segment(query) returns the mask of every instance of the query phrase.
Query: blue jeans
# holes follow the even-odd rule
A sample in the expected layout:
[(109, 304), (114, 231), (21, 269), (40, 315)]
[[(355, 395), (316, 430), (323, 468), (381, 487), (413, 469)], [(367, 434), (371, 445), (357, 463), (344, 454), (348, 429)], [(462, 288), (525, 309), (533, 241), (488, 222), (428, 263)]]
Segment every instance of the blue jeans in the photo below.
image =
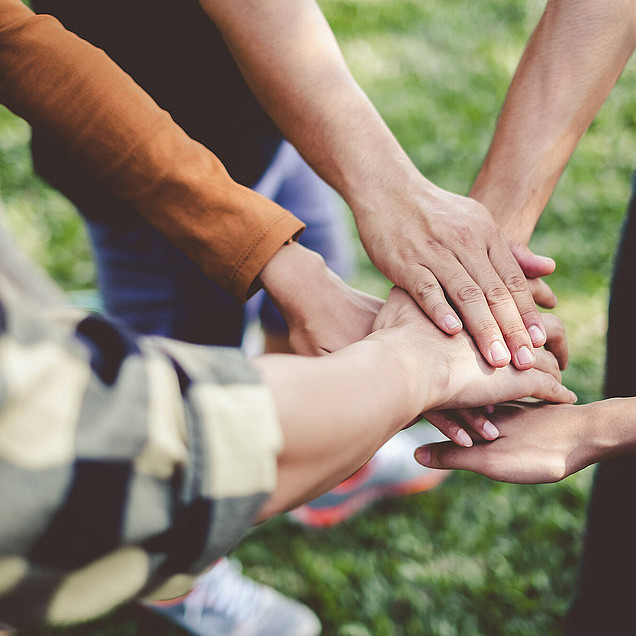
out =
[[(142, 333), (163, 335), (194, 343), (227, 346), (240, 346), (248, 312), (258, 313), (265, 329), (270, 332), (282, 334), (286, 333), (285, 321), (273, 304), (261, 291), (248, 304), (248, 309), (205, 276), (197, 266), (140, 216), (125, 224), (86, 220), (94, 250), (100, 287), (107, 313), (123, 321)], [(329, 266), (343, 277), (350, 275), (353, 261), (351, 245), (342, 206), (334, 191), (315, 175), (290, 144), (283, 142), (272, 162), (254, 189), (290, 211), (306, 223), (307, 228), (299, 240), (303, 245), (322, 254)]]
[[(588, 512), (585, 543), (578, 584), (577, 595), (569, 613), (566, 633), (573, 636), (608, 634), (617, 636), (636, 633), (636, 625), (632, 605), (636, 596), (634, 577), (636, 570), (636, 454), (602, 462), (597, 467)], [(605, 397), (621, 397), (636, 396), (636, 373), (633, 366), (636, 356), (636, 339), (634, 335), (636, 300), (634, 293), (634, 279), (636, 275), (636, 174), (632, 184), (632, 195), (618, 253), (612, 282), (608, 324), (605, 393)]]

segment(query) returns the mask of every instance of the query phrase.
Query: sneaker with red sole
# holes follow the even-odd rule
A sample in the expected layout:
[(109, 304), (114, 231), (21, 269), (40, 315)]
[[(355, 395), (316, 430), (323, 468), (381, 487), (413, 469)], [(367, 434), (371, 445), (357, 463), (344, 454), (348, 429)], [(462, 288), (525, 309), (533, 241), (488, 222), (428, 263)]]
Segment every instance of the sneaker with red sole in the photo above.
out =
[(369, 462), (349, 478), (332, 490), (316, 499), (293, 510), (288, 513), (293, 520), (308, 526), (322, 528), (334, 526), (344, 521), (374, 502), (384, 498), (401, 496), (424, 492), (434, 487), (446, 478), (450, 472), (428, 468), (417, 463), (413, 457), (414, 450), (421, 445), (448, 439), (430, 424), (416, 424), (410, 428), (400, 432), (386, 443)]

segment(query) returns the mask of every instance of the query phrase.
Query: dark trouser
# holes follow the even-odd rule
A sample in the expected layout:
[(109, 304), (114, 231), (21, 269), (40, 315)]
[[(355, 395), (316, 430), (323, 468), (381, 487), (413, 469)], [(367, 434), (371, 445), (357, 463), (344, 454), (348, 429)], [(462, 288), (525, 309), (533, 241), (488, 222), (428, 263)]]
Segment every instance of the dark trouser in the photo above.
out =
[[(625, 634), (636, 634), (636, 585), (634, 578), (636, 571), (636, 454), (600, 463), (597, 468), (588, 513), (586, 537), (577, 594), (568, 617), (567, 635), (574, 636), (591, 634), (618, 636)], [(611, 290), (607, 349), (605, 397), (636, 396), (636, 338), (634, 334), (636, 303), (634, 292), (636, 285), (636, 177), (618, 255)]]

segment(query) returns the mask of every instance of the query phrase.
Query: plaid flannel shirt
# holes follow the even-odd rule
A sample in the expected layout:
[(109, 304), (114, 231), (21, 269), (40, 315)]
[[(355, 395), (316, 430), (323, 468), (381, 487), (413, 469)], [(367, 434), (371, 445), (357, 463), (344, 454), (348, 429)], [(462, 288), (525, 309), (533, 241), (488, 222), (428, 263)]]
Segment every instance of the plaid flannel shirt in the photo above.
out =
[(17, 626), (38, 622), (61, 623), (90, 619), (133, 597), (168, 598), (183, 594), (192, 586), (194, 577), (227, 551), (250, 526), (260, 506), (275, 486), (277, 454), (282, 441), (271, 395), (238, 350), (190, 345), (159, 338), (143, 337), (97, 316), (68, 310), (53, 315), (32, 306), (0, 272), (0, 585), (0, 619)]

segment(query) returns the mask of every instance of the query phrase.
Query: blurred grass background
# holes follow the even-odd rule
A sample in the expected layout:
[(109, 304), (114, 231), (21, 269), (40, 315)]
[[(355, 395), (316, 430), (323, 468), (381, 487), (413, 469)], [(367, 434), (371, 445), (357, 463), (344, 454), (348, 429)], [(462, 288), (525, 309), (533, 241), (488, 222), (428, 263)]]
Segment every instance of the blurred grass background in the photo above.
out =
[[(425, 495), (384, 502), (327, 533), (303, 529), (284, 519), (274, 519), (253, 532), (236, 551), (249, 575), (307, 603), (322, 617), (325, 635), (517, 635), (558, 634), (574, 585), (591, 473), (589, 469), (557, 485), (530, 487), (496, 484), (476, 475), (455, 473), (438, 489)], [(321, 4), (339, 40), (352, 71), (422, 172), (443, 188), (466, 194), (485, 154), (502, 100), (526, 41), (545, 5), (537, 0), (445, 0), (321, 0)], [(636, 143), (636, 112), (633, 107), (636, 84), (636, 67), (632, 62), (575, 153), (530, 244), (557, 261), (557, 271), (549, 281), (560, 300), (555, 313), (567, 324), (572, 364), (564, 378), (582, 402), (598, 399), (601, 391), (608, 282), (622, 218), (626, 205)], [(9, 222), (23, 246), (66, 290), (93, 287), (94, 271), (85, 234), (70, 204), (33, 176), (27, 148), (29, 129), (4, 109), (0, 113), (0, 187)], [(131, 605), (96, 623), (66, 630), (41, 631), (37, 634), (94, 635), (174, 635), (183, 633), (162, 622), (153, 621)], [(390, 287), (371, 266), (360, 248), (360, 268), (356, 284), (382, 296)]]

